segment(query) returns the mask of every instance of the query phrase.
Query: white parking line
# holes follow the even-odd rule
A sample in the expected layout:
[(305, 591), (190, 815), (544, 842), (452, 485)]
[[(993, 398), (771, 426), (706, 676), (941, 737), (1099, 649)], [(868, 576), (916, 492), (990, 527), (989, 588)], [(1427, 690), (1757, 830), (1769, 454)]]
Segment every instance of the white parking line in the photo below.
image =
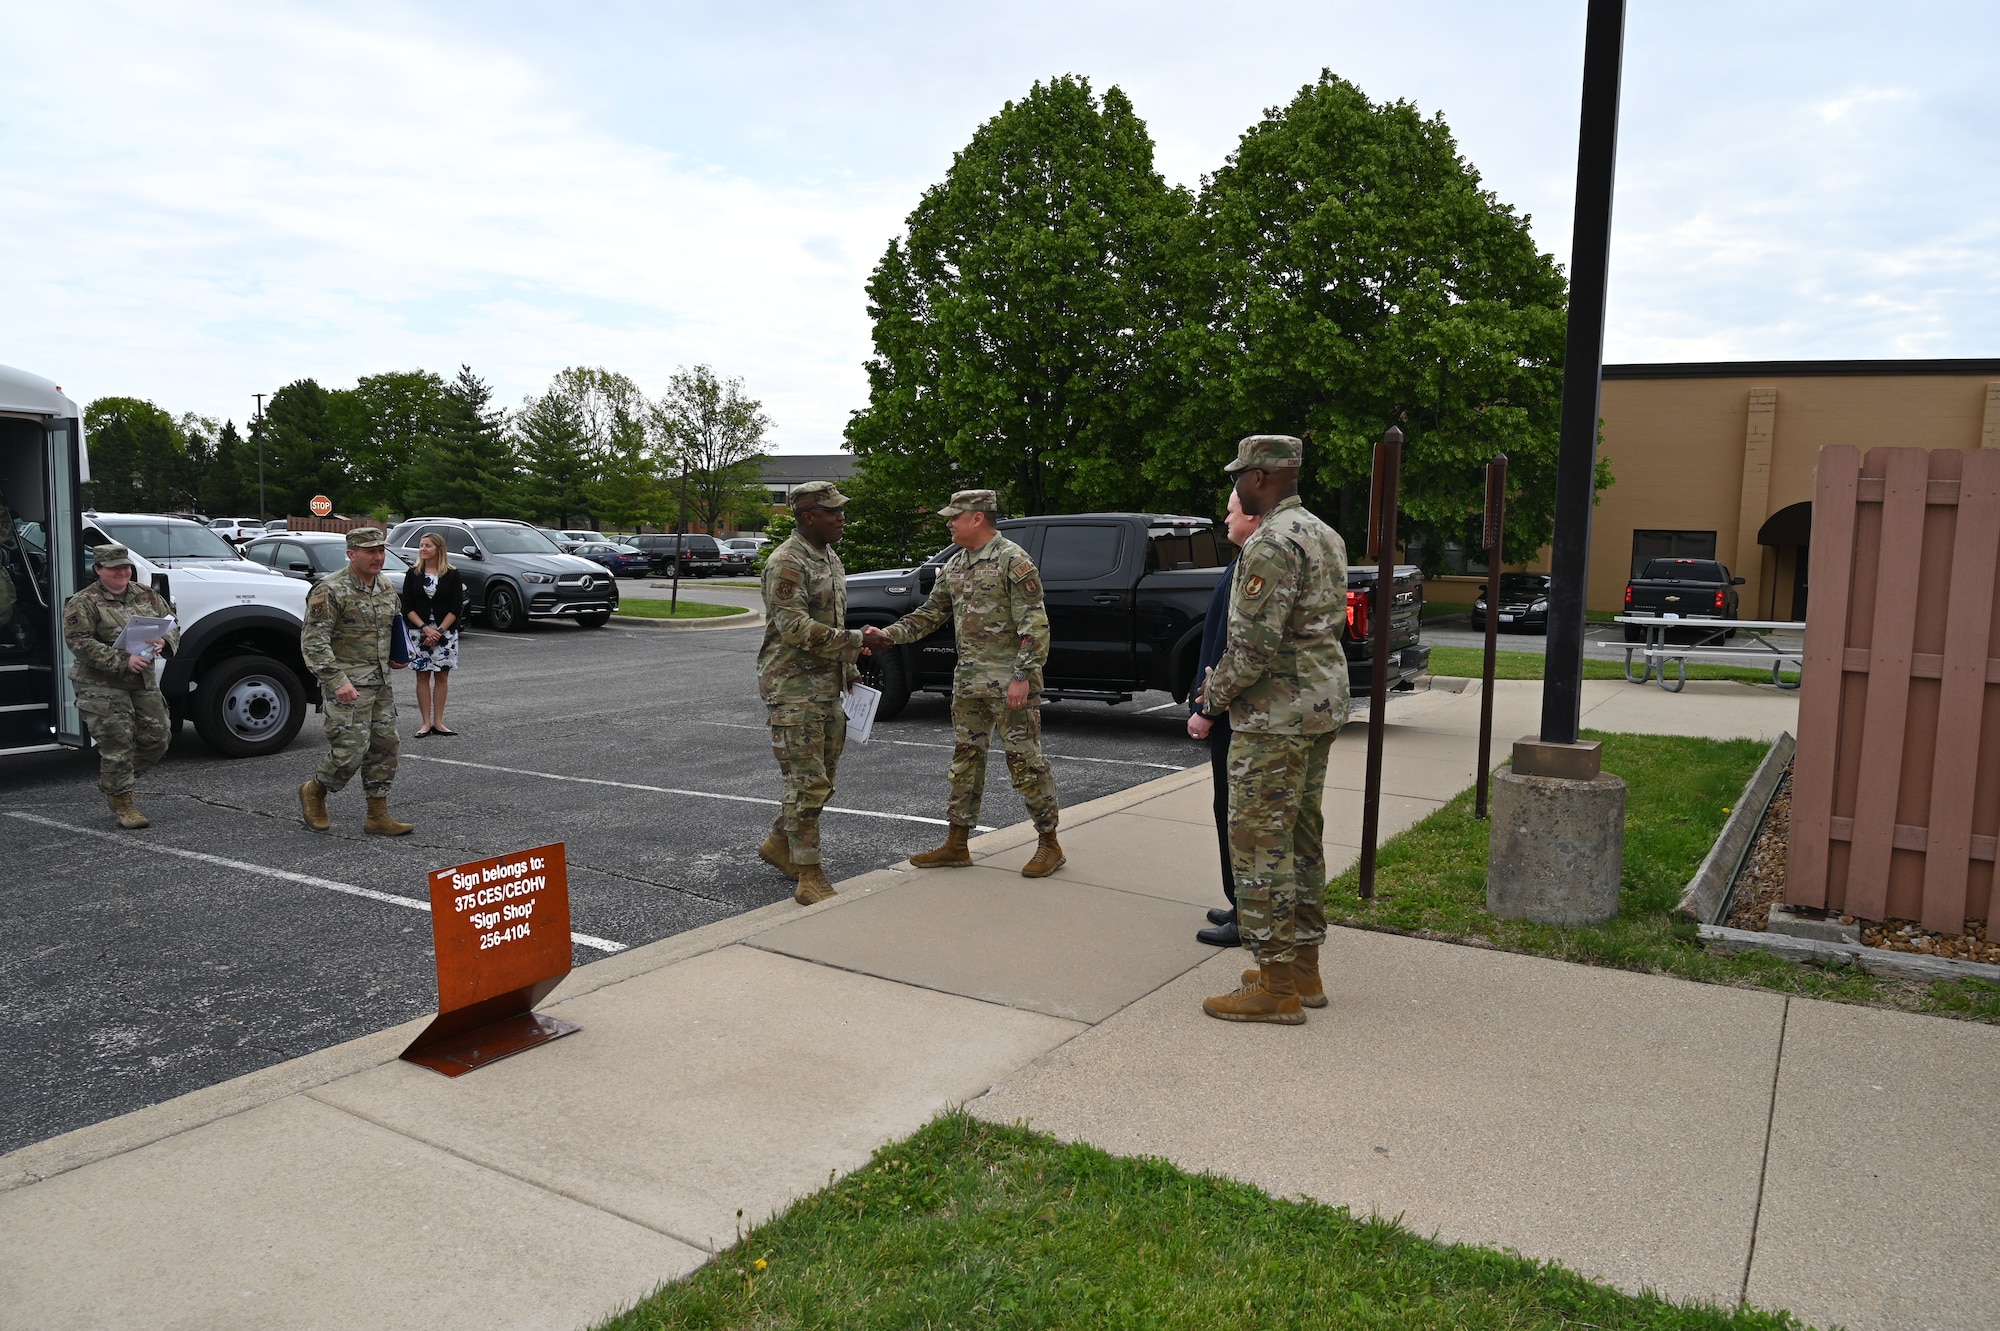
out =
[[(1050, 759), (1114, 765), (1131, 765), (1177, 772), (1187, 770), (1184, 766), (1135, 760), (1119, 760), (1050, 753), (1045, 753), (1044, 757)], [(880, 742), (898, 746), (943, 749), (954, 749), (956, 745), (913, 741), (884, 740)], [(698, 724), (718, 727), (763, 731), (769, 727), (738, 723), (702, 722)], [(996, 746), (989, 749), (989, 753), (1005, 753), (1004, 749)]]
[(1148, 714), (1173, 708), (1186, 706), (1183, 702), (1170, 702), (1143, 709), (1138, 714)]
[[(535, 771), (482, 763), (403, 753), (400, 759), (428, 762), (577, 783), (776, 807), (782, 803), (777, 799), (744, 796), (692, 789), (660, 787), (646, 784)], [(823, 812), (942, 826), (949, 825), (947, 819), (825, 805)], [(981, 825), (972, 829), (976, 832), (991, 832), (993, 828)]]
[[(127, 848), (193, 860), (252, 874), (351, 895), (428, 913), (431, 909), (429, 902), (305, 874), (263, 866), (206, 853), (145, 841), (122, 835), (72, 825), (32, 814), (9, 811), (6, 816), (75, 834), (99, 838)], [(626, 945), (595, 937), (572, 932), (573, 943), (608, 953), (626, 951)]]

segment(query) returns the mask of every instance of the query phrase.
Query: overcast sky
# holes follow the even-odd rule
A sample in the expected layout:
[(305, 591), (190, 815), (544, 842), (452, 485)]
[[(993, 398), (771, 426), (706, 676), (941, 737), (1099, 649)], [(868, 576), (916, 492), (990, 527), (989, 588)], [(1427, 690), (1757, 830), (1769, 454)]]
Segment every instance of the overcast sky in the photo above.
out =
[[(1371, 95), (1443, 113), (1490, 189), (1531, 217), (1538, 244), (1567, 261), (1584, 9), (1583, 3), (1253, 3), (763, 4), (96, 4), (77, 1), (0, 9), (0, 43), (13, 57), (0, 92), (0, 254), (6, 258), (0, 361), (54, 378), (81, 400), (116, 393), (241, 422), (257, 393), (307, 375), (332, 388), (384, 369), (475, 367), (511, 407), (568, 364), (606, 365), (656, 393), (676, 366), (705, 360), (765, 401), (782, 452), (829, 451), (865, 394), (865, 279), (891, 235), (977, 125), (1038, 79), (1069, 72), (1125, 89), (1150, 127), (1167, 178), (1195, 187), (1260, 115), (1329, 67)], [(1972, 3), (1834, 4), (1633, 0), (1628, 23), (1607, 358), (1612, 361), (2000, 355), (2000, 5)]]

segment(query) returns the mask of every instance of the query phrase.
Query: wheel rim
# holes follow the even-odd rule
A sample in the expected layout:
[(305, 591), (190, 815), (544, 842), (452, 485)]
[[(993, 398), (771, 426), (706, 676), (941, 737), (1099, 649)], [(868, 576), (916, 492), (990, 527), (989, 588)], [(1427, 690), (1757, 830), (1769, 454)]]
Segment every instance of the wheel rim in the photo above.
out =
[(225, 692), (221, 704), (221, 719), (232, 737), (250, 743), (260, 742), (282, 731), (291, 716), (291, 696), (277, 681), (266, 675), (252, 674), (239, 679)]
[(492, 605), (492, 613), (496, 627), (506, 627), (511, 625), (515, 619), (517, 611), (512, 594), (504, 590), (497, 590), (494, 595)]

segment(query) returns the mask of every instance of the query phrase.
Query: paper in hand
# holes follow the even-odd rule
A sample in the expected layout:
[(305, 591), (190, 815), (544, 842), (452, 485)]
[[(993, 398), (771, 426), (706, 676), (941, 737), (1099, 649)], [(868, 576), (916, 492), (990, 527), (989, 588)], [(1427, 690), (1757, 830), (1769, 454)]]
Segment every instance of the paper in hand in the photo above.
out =
[(849, 739), (865, 743), (869, 740), (881, 697), (880, 691), (857, 681), (842, 694), (841, 705), (849, 723)]
[(174, 617), (157, 618), (136, 616), (129, 620), (114, 644), (114, 649), (123, 654), (149, 659), (154, 655), (153, 640), (165, 638), (177, 625)]

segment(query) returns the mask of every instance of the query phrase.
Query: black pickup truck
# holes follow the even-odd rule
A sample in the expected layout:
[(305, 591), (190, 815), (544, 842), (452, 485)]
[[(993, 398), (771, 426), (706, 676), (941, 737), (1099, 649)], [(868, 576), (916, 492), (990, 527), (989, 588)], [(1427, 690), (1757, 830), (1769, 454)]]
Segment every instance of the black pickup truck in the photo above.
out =
[[(1000, 530), (1027, 551), (1042, 573), (1053, 644), (1043, 678), (1046, 697), (1120, 703), (1145, 690), (1167, 691), (1179, 702), (1189, 695), (1210, 599), (1233, 551), (1210, 519), (1130, 513), (1097, 513), (1012, 519), (1000, 522)], [(956, 661), (955, 637), (949, 626), (916, 643), (861, 659), (864, 680), (883, 691), (878, 717), (893, 718), (915, 691), (949, 693)], [(957, 548), (949, 545), (917, 568), (854, 574), (847, 579), (849, 627), (886, 626), (920, 606), (934, 587), (940, 566)], [(1421, 572), (1411, 564), (1397, 567), (1391, 622), (1392, 677), (1398, 689), (1428, 669), (1429, 648), (1419, 643), (1423, 596)], [(1367, 629), (1374, 611), (1375, 568), (1350, 568), (1345, 645), (1354, 695), (1366, 695), (1371, 685)]]
[[(1732, 576), (1726, 566), (1712, 559), (1686, 558), (1656, 558), (1648, 561), (1639, 575), (1628, 582), (1624, 596), (1624, 614), (1688, 620), (1734, 620), (1739, 618), (1739, 595), (1736, 588), (1745, 584), (1745, 578)], [(1643, 642), (1647, 633), (1643, 626), (1625, 625), (1624, 639), (1628, 642)]]

